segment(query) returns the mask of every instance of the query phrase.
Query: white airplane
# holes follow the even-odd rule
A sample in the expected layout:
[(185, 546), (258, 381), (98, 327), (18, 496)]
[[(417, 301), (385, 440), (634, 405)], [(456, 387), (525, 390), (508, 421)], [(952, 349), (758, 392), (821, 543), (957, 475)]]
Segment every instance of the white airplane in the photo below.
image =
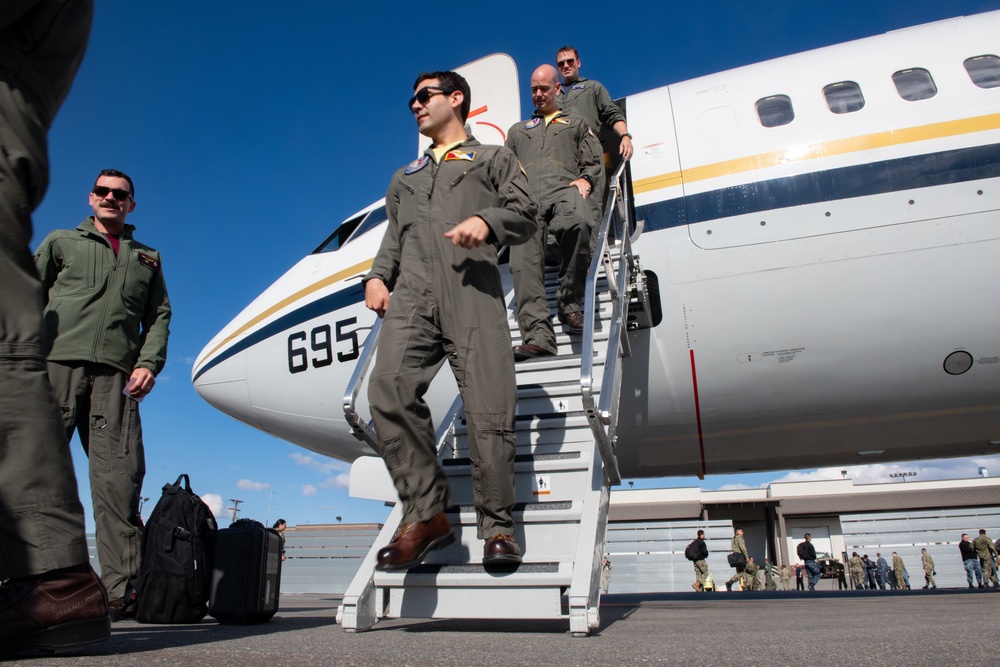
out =
[[(627, 333), (632, 353), (623, 363), (617, 454), (622, 476), (629, 478), (730, 473), (988, 454), (1000, 452), (1000, 40), (1000, 11), (929, 24), (727, 71), (629, 96), (623, 102), (636, 147), (629, 174), (637, 228), (631, 242), (647, 278), (650, 325)], [(364, 307), (360, 278), (368, 271), (385, 229), (385, 207), (378, 201), (345, 220), (317, 250), (303, 258), (212, 339), (193, 366), (193, 383), (204, 400), (240, 421), (311, 450), (349, 462), (374, 452), (353, 436), (340, 403), (375, 315)], [(464, 69), (472, 85), (474, 108), (470, 128), (483, 142), (498, 143), (520, 115), (516, 69), (507, 57), (492, 57)], [(438, 423), (457, 395), (450, 372), (442, 372), (427, 397)]]

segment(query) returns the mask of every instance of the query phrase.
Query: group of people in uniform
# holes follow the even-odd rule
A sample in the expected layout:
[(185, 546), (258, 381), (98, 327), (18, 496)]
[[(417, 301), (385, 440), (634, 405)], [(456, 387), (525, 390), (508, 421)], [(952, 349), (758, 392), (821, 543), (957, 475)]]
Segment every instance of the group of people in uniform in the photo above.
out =
[[(793, 569), (799, 591), (805, 588), (804, 579), (808, 581), (808, 590), (813, 591), (821, 576), (838, 577), (841, 589), (849, 589), (845, 576), (845, 570), (850, 572), (853, 588), (860, 590), (907, 590), (911, 588), (909, 576), (904, 561), (896, 551), (891, 554), (891, 566), (879, 551), (874, 561), (854, 551), (846, 566), (835, 558), (820, 564), (809, 532), (797, 547), (797, 554), (802, 561), (791, 568), (783, 563), (777, 566), (765, 559), (763, 567), (755, 563), (747, 550), (743, 528), (736, 528), (730, 546), (730, 562), (736, 571), (726, 583), (726, 589), (730, 591), (738, 584), (741, 590), (777, 590), (773, 577), (776, 571), (784, 590), (789, 590)], [(995, 544), (982, 528), (974, 542), (964, 532), (959, 546), (966, 572), (969, 589), (976, 588), (973, 577), (978, 580), (978, 588), (1000, 588), (997, 571), (1000, 566), (1000, 539)], [(708, 551), (703, 530), (698, 530), (696, 538), (684, 553), (693, 563), (696, 579), (692, 586), (698, 592), (713, 590), (712, 579), (707, 563)], [(926, 548), (921, 548), (921, 561), (925, 582), (923, 589), (936, 589), (936, 564)], [(764, 575), (763, 583), (758, 575), (763, 569)]]
[[(517, 565), (522, 557), (514, 519), (515, 361), (556, 354), (556, 339), (544, 290), (544, 253), (549, 235), (558, 247), (557, 318), (571, 335), (584, 331), (583, 290), (592, 251), (591, 238), (599, 220), (604, 189), (604, 162), (595, 131), (601, 123), (619, 135), (619, 155), (623, 160), (632, 156), (632, 143), (623, 116), (601, 84), (579, 77), (579, 54), (571, 46), (558, 49), (557, 64), (537, 67), (530, 80), (534, 114), (510, 128), (505, 146), (485, 146), (466, 132), (473, 93), (464, 77), (450, 70), (419, 74), (408, 105), (420, 133), (433, 141), (423, 155), (393, 174), (386, 197), (388, 228), (370, 271), (363, 279), (366, 306), (383, 319), (380, 347), (367, 391), (380, 450), (403, 505), (402, 523), (391, 541), (377, 552), (377, 569), (404, 570), (419, 564), (432, 551), (453, 543), (455, 536), (446, 512), (452, 503), (448, 481), (437, 460), (435, 431), (424, 395), (444, 361), (448, 361), (462, 397), (467, 424), (478, 538), (484, 541), (482, 563), (487, 566)], [(509, 246), (521, 344), (513, 348), (496, 256), (501, 246)]]

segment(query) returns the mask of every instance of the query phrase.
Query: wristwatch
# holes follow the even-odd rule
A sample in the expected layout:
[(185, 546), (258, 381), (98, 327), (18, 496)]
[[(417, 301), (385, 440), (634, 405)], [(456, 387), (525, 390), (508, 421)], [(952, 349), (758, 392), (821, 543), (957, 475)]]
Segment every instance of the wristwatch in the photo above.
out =
[(630, 133), (625, 133), (619, 136), (622, 138), (628, 137), (630, 140), (634, 138), (633, 137)]

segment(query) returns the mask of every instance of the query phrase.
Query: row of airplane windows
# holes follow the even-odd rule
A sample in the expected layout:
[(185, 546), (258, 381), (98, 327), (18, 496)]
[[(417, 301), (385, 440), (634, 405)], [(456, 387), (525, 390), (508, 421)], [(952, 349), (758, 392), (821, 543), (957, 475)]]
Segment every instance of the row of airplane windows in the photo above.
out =
[[(932, 98), (937, 94), (938, 89), (930, 72), (922, 67), (897, 71), (891, 77), (901, 98), (908, 101), (918, 101)], [(865, 105), (865, 100), (859, 85), (852, 81), (843, 81), (824, 86), (823, 93), (830, 111), (836, 114), (852, 113), (861, 110)], [(791, 123), (795, 117), (790, 97), (783, 95), (774, 95), (756, 101), (756, 110), (761, 125), (766, 128), (778, 127)], [(978, 87), (986, 89), (1000, 87), (1000, 57), (993, 55), (981, 55), (964, 60), (964, 67), (972, 82)]]

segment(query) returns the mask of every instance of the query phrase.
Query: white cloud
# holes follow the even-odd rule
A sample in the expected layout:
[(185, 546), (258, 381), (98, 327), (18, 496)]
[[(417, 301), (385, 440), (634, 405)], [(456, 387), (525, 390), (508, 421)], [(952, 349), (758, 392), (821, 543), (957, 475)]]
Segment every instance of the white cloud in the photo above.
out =
[(311, 496), (316, 495), (317, 491), (317, 487), (311, 484), (306, 484), (302, 486), (302, 494), (305, 496)]
[(267, 490), (272, 486), (268, 483), (262, 482), (256, 482), (249, 479), (240, 479), (237, 484), (238, 488), (243, 490), (260, 491)]
[(741, 483), (734, 483), (721, 486), (717, 489), (721, 491), (736, 490), (744, 490), (760, 488), (762, 487), (758, 486), (754, 486)]
[(343, 462), (331, 460), (325, 461), (321, 461), (307, 455), (302, 454), (298, 452), (294, 452), (288, 455), (298, 464), (314, 469), (325, 475), (329, 475), (336, 472), (344, 472), (349, 470), (349, 465)]
[(320, 484), (320, 487), (327, 488), (342, 488), (346, 489), (349, 488), (350, 477), (349, 473), (341, 473), (335, 476), (328, 477), (324, 482)]
[(224, 502), (221, 495), (213, 493), (207, 493), (200, 496), (212, 512), (217, 519), (224, 511)]

